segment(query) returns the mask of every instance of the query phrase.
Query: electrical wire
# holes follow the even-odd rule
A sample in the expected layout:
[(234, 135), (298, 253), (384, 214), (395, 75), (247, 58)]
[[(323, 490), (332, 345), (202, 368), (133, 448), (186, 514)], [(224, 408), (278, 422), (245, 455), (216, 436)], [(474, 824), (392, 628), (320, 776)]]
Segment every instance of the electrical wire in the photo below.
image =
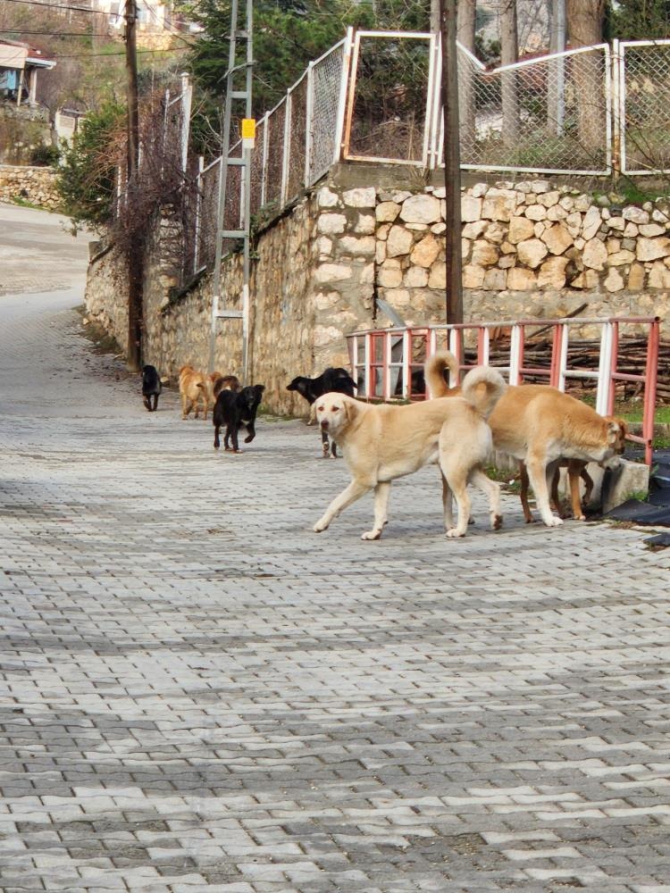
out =
[(0, 2), (11, 2), (42, 7), (45, 9), (62, 9), (70, 11), (78, 11), (93, 14), (98, 14), (102, 11), (78, 6), (73, 6), (62, 4), (57, 4), (49, 2), (40, 2), (40, 0), (0, 0)]
[[(102, 57), (111, 58), (125, 56), (125, 50), (112, 53), (74, 53), (70, 54), (52, 53), (53, 59), (66, 59), (81, 58)], [(177, 47), (169, 50), (160, 49), (148, 50), (137, 49), (137, 55), (141, 55), (162, 53), (166, 54), (170, 53), (187, 51), (188, 47)]]

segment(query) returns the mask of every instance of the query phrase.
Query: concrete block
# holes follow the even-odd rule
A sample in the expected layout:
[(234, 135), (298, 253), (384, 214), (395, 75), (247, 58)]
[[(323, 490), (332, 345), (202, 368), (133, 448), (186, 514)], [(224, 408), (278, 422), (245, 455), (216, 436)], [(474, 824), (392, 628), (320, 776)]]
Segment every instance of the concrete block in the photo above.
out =
[[(634, 494), (638, 496), (642, 493), (647, 494), (649, 488), (650, 468), (646, 464), (628, 461), (624, 459), (617, 469), (603, 469), (596, 463), (587, 464), (587, 470), (594, 482), (594, 487), (588, 508), (599, 508), (605, 514), (626, 501)], [(567, 478), (567, 470), (563, 467), (560, 472), (559, 494), (563, 497), (569, 499), (569, 488)], [(580, 488), (583, 495), (585, 485), (580, 481)]]

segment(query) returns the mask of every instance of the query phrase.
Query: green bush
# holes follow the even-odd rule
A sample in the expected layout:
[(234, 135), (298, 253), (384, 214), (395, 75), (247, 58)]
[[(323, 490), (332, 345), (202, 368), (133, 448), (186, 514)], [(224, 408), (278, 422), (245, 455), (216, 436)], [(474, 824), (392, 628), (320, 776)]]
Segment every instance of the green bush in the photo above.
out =
[(112, 214), (116, 186), (117, 148), (121, 143), (119, 136), (125, 129), (125, 109), (118, 104), (109, 102), (97, 111), (87, 114), (74, 137), (71, 147), (65, 148), (57, 185), (63, 204), (63, 210), (72, 220), (74, 225), (88, 223), (96, 227), (108, 222)]
[(34, 147), (31, 152), (30, 163), (33, 166), (39, 166), (43, 167), (54, 166), (58, 163), (60, 156), (60, 151), (56, 146), (45, 144), (41, 144)]

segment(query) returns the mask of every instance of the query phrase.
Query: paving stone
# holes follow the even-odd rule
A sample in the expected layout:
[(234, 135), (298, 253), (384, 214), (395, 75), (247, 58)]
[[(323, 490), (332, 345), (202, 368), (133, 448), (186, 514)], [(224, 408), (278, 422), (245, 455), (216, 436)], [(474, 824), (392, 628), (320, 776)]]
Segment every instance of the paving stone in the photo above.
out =
[(321, 461), (319, 434), (298, 421), (260, 418), (257, 438), (241, 456), (214, 455), (209, 424), (180, 421), (177, 394), (166, 388), (157, 414), (143, 409), (137, 380), (113, 357), (92, 355), (65, 293), (0, 298), (0, 620), (2, 631), (0, 822), (3, 892), (140, 890), (161, 893), (399, 893), (421, 891), (555, 893), (587, 885), (591, 893), (667, 893), (670, 873), (667, 721), (668, 553), (644, 548), (648, 530), (571, 522), (555, 530), (524, 524), (516, 496), (503, 496), (504, 529), (490, 533), (478, 493), (472, 496), (478, 522), (462, 542), (447, 542), (440, 528), (440, 492), (432, 468), (394, 484), (389, 526), (378, 543), (358, 539), (371, 520), (371, 500), (361, 500), (318, 537), (310, 527), (348, 478), (343, 462)]

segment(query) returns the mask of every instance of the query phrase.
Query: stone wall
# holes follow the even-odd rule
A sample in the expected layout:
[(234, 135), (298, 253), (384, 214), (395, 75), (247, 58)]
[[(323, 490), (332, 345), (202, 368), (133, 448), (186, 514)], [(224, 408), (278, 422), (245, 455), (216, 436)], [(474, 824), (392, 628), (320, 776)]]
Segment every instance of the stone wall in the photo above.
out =
[[(317, 375), (328, 365), (348, 365), (346, 334), (361, 329), (388, 326), (399, 319), (413, 326), (445, 322), (445, 190), (420, 183), (403, 188), (360, 185), (341, 169), (266, 229), (255, 244), (250, 287), (250, 382), (267, 385), (265, 404), (274, 412), (303, 415), (307, 405), (284, 388), (296, 374)], [(621, 208), (543, 179), (519, 183), (477, 184), (462, 193), (465, 321), (499, 321), (563, 317), (585, 304), (581, 316), (667, 316), (670, 287), (670, 240), (665, 206), (659, 203)], [(179, 291), (182, 234), (177, 214), (166, 214), (151, 236), (145, 289), (145, 359), (173, 378), (185, 362), (207, 369), (210, 347), (212, 276), (205, 276), (190, 288)], [(89, 315), (105, 325), (122, 345), (127, 342), (124, 286), (112, 251), (92, 261), (86, 297)], [(241, 373), (242, 324), (238, 319), (218, 322), (214, 366), (223, 373)], [(241, 255), (226, 257), (222, 276), (223, 306), (240, 309)]]
[(101, 242), (90, 242), (90, 258), (85, 295), (85, 301), (87, 316), (114, 338), (125, 354), (128, 349), (128, 286), (125, 261), (113, 246), (105, 248)]
[[(462, 192), (462, 244), (465, 321), (563, 317), (585, 303), (584, 316), (667, 315), (670, 284), (670, 257), (669, 218), (666, 206), (648, 203), (643, 207), (614, 207), (566, 186), (554, 187), (546, 180), (537, 180), (515, 184), (476, 185)], [(322, 294), (345, 293), (362, 260), (369, 260), (360, 294), (367, 301), (372, 294), (384, 299), (407, 325), (444, 322), (446, 274), (444, 188), (430, 188), (426, 191), (375, 189), (336, 192), (327, 186), (319, 191), (319, 267), (315, 276)], [(361, 235), (356, 210), (374, 214), (375, 225), (370, 234)], [(379, 327), (391, 324), (379, 315)]]
[(0, 165), (0, 201), (11, 202), (19, 199), (48, 210), (58, 210), (60, 200), (56, 188), (57, 171), (49, 167), (32, 167), (24, 166)]

